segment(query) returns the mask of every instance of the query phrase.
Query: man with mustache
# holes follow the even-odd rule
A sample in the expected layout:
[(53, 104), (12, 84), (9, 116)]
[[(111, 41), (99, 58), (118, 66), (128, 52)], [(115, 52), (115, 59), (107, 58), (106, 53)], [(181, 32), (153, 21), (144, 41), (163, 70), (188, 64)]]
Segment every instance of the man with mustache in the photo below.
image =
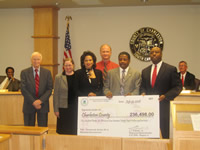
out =
[(141, 81), (141, 76), (139, 72), (133, 69), (129, 66), (130, 62), (130, 57), (129, 53), (125, 52), (121, 52), (118, 56), (119, 64), (120, 67), (113, 69), (109, 71), (108, 72), (107, 76), (105, 81), (103, 91), (104, 89), (104, 93), (108, 98), (112, 98), (112, 96), (116, 96), (123, 95), (125, 96), (130, 95), (138, 95), (139, 93), (139, 89)]

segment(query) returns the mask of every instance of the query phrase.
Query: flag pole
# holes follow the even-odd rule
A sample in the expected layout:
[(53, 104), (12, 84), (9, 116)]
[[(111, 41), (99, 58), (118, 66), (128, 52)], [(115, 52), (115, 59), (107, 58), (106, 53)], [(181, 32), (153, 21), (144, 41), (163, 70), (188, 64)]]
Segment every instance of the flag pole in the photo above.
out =
[(65, 58), (67, 58), (71, 57), (72, 59), (71, 49), (71, 45), (69, 31), (69, 23), (71, 19), (72, 21), (72, 17), (71, 16), (67, 16), (66, 15), (65, 20), (67, 20), (66, 28), (65, 41), (65, 47), (64, 45), (65, 48), (63, 61), (64, 63)]
[(67, 28), (71, 19), (72, 21), (72, 17), (71, 16), (67, 16), (66, 15), (65, 20), (67, 20)]
[[(68, 30), (69, 33), (69, 23), (71, 19), (72, 21), (72, 17), (71, 16), (67, 16), (66, 15), (65, 20), (67, 20), (67, 29), (65, 30)], [(71, 50), (68, 50), (68, 52), (71, 58), (72, 58)]]
[(73, 19), (72, 18), (71, 16), (67, 16), (66, 15), (65, 20), (67, 19), (68, 21)]

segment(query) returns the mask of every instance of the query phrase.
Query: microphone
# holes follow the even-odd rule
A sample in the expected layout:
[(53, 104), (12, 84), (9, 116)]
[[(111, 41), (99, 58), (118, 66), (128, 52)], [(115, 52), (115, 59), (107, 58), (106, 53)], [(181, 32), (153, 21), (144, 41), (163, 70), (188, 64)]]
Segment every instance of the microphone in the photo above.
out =
[(92, 69), (88, 69), (87, 68), (86, 73), (89, 79), (90, 74), (90, 70)]
[(87, 69), (86, 72), (89, 82), (91, 83), (90, 74), (90, 70), (92, 69)]

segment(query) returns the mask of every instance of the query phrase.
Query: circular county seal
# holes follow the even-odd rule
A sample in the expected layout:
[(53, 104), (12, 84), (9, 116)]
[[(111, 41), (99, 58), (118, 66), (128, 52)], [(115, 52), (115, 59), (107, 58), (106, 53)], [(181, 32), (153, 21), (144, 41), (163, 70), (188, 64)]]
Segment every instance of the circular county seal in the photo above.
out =
[(130, 48), (134, 56), (138, 59), (142, 61), (150, 61), (150, 49), (155, 46), (160, 47), (162, 51), (163, 50), (164, 42), (162, 37), (160, 33), (156, 30), (152, 28), (148, 27), (144, 27), (135, 32), (132, 36), (130, 40)]

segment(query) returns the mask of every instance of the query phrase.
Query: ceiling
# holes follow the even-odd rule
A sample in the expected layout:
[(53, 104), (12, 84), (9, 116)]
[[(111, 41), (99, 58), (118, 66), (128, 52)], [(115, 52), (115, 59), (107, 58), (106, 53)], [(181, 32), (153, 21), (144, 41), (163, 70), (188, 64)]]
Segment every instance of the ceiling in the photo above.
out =
[(34, 6), (56, 6), (60, 8), (72, 8), (91, 7), (108, 7), (127, 6), (146, 6), (165, 5), (200, 5), (200, 0), (0, 0), (0, 8), (30, 8)]

